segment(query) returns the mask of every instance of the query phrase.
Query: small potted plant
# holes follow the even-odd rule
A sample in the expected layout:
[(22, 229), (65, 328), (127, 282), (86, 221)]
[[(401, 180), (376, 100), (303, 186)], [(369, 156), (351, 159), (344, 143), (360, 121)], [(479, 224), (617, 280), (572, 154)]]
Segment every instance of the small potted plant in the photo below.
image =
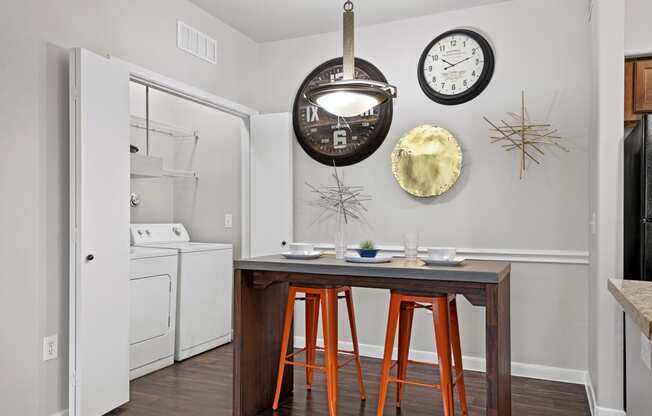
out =
[(360, 243), (358, 248), (357, 251), (359, 253), (360, 257), (372, 258), (377, 256), (379, 250), (375, 248), (373, 241), (369, 240)]

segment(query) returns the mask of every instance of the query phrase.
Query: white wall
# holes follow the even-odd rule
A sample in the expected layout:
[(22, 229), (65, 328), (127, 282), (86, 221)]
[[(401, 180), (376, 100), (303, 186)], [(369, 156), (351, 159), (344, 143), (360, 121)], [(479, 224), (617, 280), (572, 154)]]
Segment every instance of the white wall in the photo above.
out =
[[(356, 34), (356, 55), (373, 62), (398, 89), (394, 119), (389, 135), (377, 152), (362, 163), (342, 169), (349, 184), (363, 185), (374, 200), (369, 203), (368, 226), (349, 226), (349, 243), (371, 238), (378, 244), (401, 244), (404, 232), (419, 231), (422, 244), (464, 247), (586, 251), (588, 247), (588, 153), (590, 110), (590, 64), (589, 35), (585, 0), (551, 1), (522, 0), (359, 28)], [(587, 370), (588, 266), (515, 264), (512, 281), (512, 320), (513, 360), (520, 362), (581, 370)], [(448, 107), (431, 102), (421, 91), (416, 78), (416, 66), (423, 48), (438, 34), (455, 27), (471, 27), (487, 35), (495, 48), (497, 65), (491, 85), (477, 99), (463, 105)], [(423, 122), (447, 127), (459, 140), (466, 158), (461, 179), (447, 195), (431, 199), (415, 199), (401, 190), (391, 174), (390, 153), (402, 133)], [(300, 83), (311, 70), (325, 60), (342, 54), (340, 32), (261, 44), (260, 90), (267, 93), (259, 95), (256, 107), (265, 112), (288, 111)], [(530, 166), (526, 180), (519, 181), (516, 157), (489, 143), (487, 126), (481, 116), (499, 120), (508, 111), (519, 111), (521, 89), (525, 89), (529, 112), (538, 121), (549, 121), (558, 127), (572, 151), (568, 154), (551, 149), (543, 160), (543, 166)], [(295, 187), (295, 238), (304, 241), (332, 242), (332, 224), (310, 225), (319, 212), (305, 203), (312, 197), (304, 183), (327, 184), (332, 170), (311, 160), (296, 143), (294, 151)], [(356, 295), (362, 343), (383, 345), (387, 294), (358, 289)], [(484, 356), (482, 311), (464, 303), (462, 314), (463, 349), (466, 355)], [(429, 351), (433, 349), (430, 325), (421, 319), (412, 347)]]
[[(170, 223), (174, 221), (174, 180), (170, 178), (131, 178), (130, 183), (130, 191), (137, 194), (141, 198), (142, 204), (130, 208), (130, 223)], [(147, 133), (144, 129), (130, 126), (130, 143), (138, 148), (140, 154), (145, 154), (149, 151), (149, 155), (162, 158), (164, 168), (173, 169), (171, 165), (174, 161), (175, 155), (175, 142), (168, 136), (154, 131), (150, 132), (149, 150), (148, 147)], [(145, 86), (134, 82), (130, 82), (130, 115), (145, 119), (147, 115), (147, 94)], [(150, 107), (159, 107), (167, 102), (155, 102), (154, 97), (161, 97), (163, 94), (150, 94)], [(173, 97), (174, 101), (182, 99)]]
[[(141, 195), (141, 205), (131, 208), (131, 223), (181, 222), (185, 225), (194, 241), (233, 243), (235, 256), (239, 255), (241, 240), (240, 232), (241, 192), (240, 186), (241, 118), (162, 92), (151, 89), (149, 98), (150, 120), (180, 128), (189, 132), (197, 132), (200, 138), (196, 141), (191, 138), (174, 138), (154, 131), (150, 132), (149, 154), (163, 159), (164, 169), (191, 171), (198, 173), (199, 180), (184, 178), (131, 178), (131, 190)], [(144, 88), (132, 82), (132, 115), (145, 116), (140, 113), (145, 101)], [(145, 130), (132, 128), (132, 143), (139, 147), (140, 153), (145, 154)], [(224, 227), (224, 218), (227, 213), (233, 216), (233, 227), (228, 229)]]
[[(4, 317), (0, 340), (0, 414), (28, 416), (52, 414), (67, 407), (68, 213), (68, 57), (66, 47), (82, 46), (103, 54), (110, 53), (118, 57), (245, 105), (253, 106), (254, 93), (249, 83), (254, 74), (258, 52), (257, 44), (184, 0), (143, 0), (139, 1), (63, 0), (54, 2), (34, 0), (3, 1), (0, 16), (1, 59), (0, 64), (0, 188), (0, 227), (3, 231), (0, 241), (0, 316)], [(211, 65), (176, 49), (176, 19), (182, 20), (217, 38), (219, 49), (218, 65)], [(59, 333), (59, 360), (41, 362), (42, 336)]]
[(652, 4), (649, 0), (625, 0), (625, 53), (627, 56), (638, 55), (648, 55), (652, 54)]

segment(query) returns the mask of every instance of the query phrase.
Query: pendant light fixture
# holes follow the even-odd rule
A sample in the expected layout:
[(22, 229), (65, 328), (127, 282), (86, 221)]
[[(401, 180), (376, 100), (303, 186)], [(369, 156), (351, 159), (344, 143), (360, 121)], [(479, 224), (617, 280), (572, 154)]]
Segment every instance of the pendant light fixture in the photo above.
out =
[(396, 87), (383, 82), (355, 78), (354, 37), (354, 22), (353, 3), (349, 0), (344, 3), (343, 24), (343, 75), (342, 79), (319, 84), (306, 91), (305, 96), (308, 101), (334, 115), (345, 117), (352, 117), (363, 113), (378, 105), (396, 97)]

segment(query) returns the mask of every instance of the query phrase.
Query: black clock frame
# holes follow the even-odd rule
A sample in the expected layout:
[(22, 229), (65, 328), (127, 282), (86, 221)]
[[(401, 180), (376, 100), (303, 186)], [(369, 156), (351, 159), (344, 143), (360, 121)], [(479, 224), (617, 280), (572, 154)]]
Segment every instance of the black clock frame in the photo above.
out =
[[(380, 107), (378, 115), (379, 122), (376, 126), (373, 136), (353, 154), (338, 156), (326, 155), (317, 151), (307, 143), (307, 138), (303, 136), (300, 127), (299, 102), (301, 98), (305, 98), (304, 91), (313, 79), (319, 74), (329, 68), (343, 65), (343, 60), (341, 57), (328, 60), (317, 67), (304, 79), (295, 97), (292, 114), (293, 118), (293, 127), (297, 140), (305, 152), (313, 159), (325, 165), (331, 166), (348, 166), (359, 162), (365, 159), (375, 152), (382, 144), (388, 134), (393, 118), (393, 100), (389, 100), (379, 106)], [(355, 67), (363, 71), (373, 80), (387, 82), (386, 78), (378, 68), (370, 62), (360, 58), (355, 58)]]
[[(477, 32), (466, 29), (453, 29), (438, 36), (427, 45), (420, 58), (417, 69), (417, 73), (419, 84), (424, 93), (432, 100), (443, 105), (458, 105), (470, 101), (482, 93), (490, 83), (494, 72), (495, 64), (495, 58), (493, 50), (487, 39)], [(468, 36), (476, 41), (482, 50), (484, 57), (485, 64), (482, 72), (476, 83), (468, 90), (456, 95), (445, 95), (433, 90), (428, 83), (423, 72), (423, 67), (429, 52), (434, 45), (441, 40), (452, 35), (464, 35)]]

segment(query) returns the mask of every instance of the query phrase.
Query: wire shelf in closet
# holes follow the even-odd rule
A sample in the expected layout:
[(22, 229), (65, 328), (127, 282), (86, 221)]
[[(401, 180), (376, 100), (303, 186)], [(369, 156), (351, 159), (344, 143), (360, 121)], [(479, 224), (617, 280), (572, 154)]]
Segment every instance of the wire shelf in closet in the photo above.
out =
[(151, 132), (162, 134), (178, 139), (192, 139), (199, 140), (199, 132), (196, 130), (190, 130), (186, 128), (176, 126), (156, 121), (150, 119), (148, 124), (147, 119), (139, 116), (131, 115), (130, 126), (138, 129), (149, 130)]

